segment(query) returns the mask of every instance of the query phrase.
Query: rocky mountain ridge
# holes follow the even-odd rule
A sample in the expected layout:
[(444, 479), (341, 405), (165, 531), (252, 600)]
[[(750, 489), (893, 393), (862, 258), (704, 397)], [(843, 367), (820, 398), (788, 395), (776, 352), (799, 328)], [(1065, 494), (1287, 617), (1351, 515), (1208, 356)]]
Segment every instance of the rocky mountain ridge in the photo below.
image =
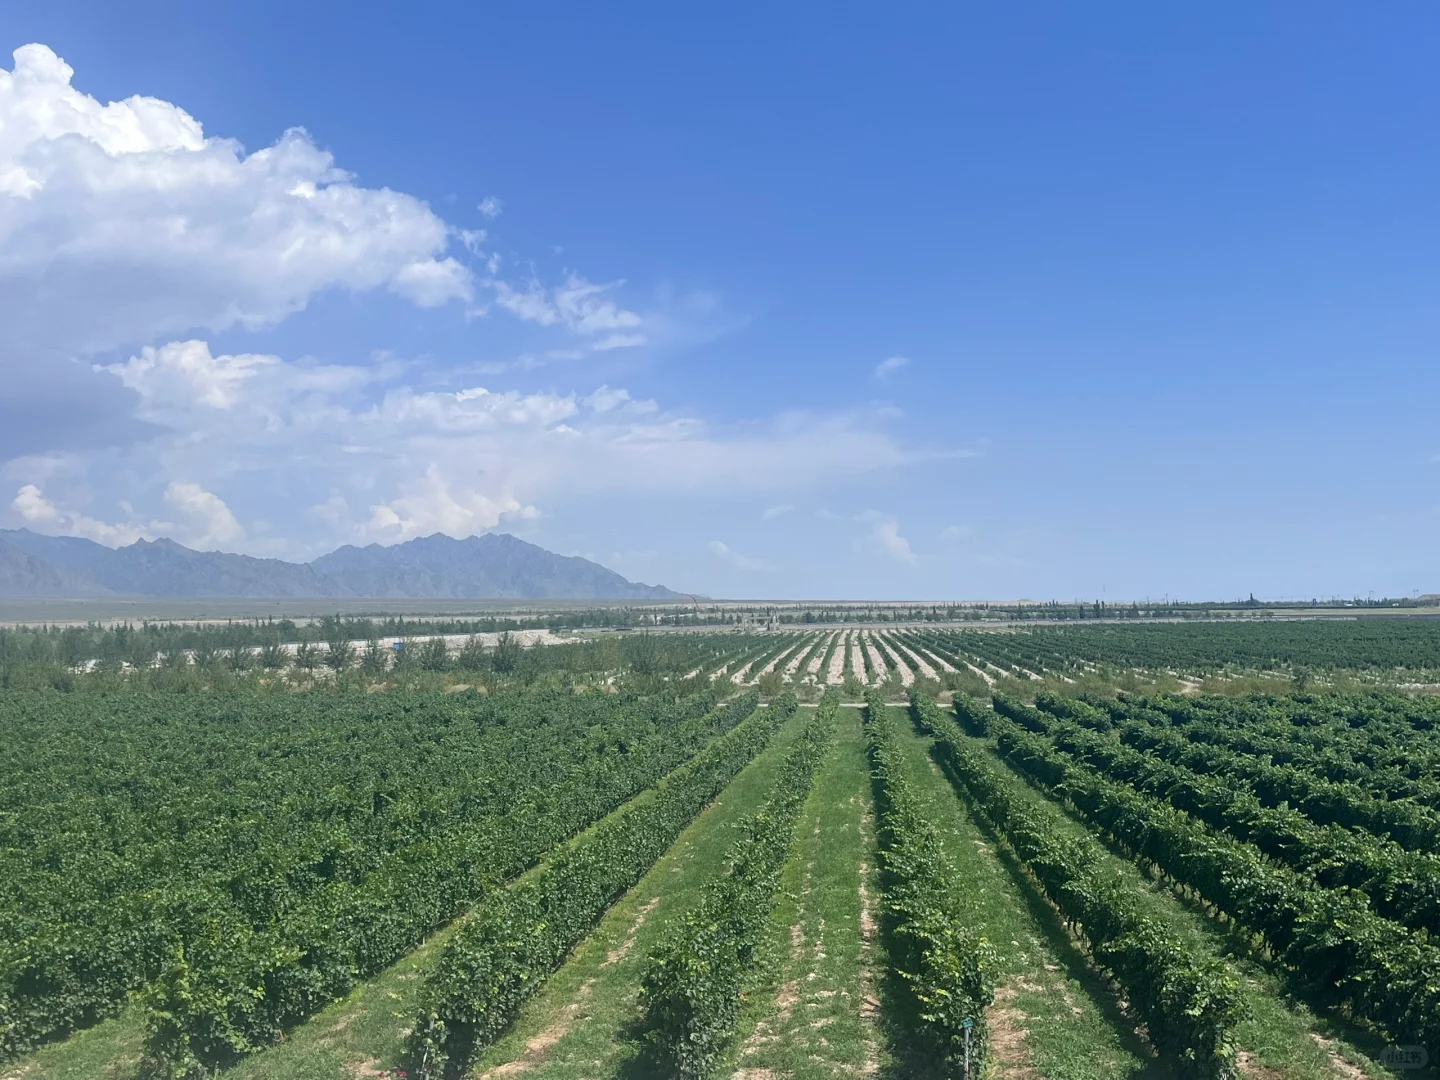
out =
[(583, 558), (562, 556), (507, 534), (487, 534), (458, 539), (438, 533), (391, 546), (344, 547), (306, 564), (213, 551), (199, 552), (168, 539), (142, 540), (114, 549), (83, 538), (45, 535), (22, 529), (0, 531), (0, 597), (77, 597), (130, 596), (151, 597), (559, 599), (662, 600), (684, 598), (667, 588), (632, 582), (611, 570)]

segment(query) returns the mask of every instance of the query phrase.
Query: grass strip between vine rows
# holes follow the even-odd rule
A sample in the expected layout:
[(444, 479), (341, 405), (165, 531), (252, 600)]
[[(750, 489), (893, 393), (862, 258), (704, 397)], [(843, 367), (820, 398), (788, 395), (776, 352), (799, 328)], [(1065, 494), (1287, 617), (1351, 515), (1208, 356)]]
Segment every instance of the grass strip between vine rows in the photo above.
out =
[(478, 1051), (500, 1035), (527, 1001), (618, 898), (634, 885), (674, 841), (687, 824), (765, 747), (781, 724), (797, 710), (794, 695), (786, 695), (714, 742), (664, 780), (653, 795), (625, 808), (546, 862), (533, 877), (492, 895), (464, 920), (447, 943), (426, 980), (407, 1053), (420, 1077), (462, 1077)]
[(865, 727), (876, 796), (888, 942), (894, 972), (911, 1000), (916, 1037), (934, 1060), (943, 1064), (947, 1076), (962, 1077), (968, 1055), (971, 1076), (981, 1075), (989, 1042), (985, 1008), (994, 1000), (992, 947), (974, 927), (974, 915), (961, 905), (952, 884), (957, 872), (904, 776), (901, 750), (882, 695), (873, 691), (866, 695)]
[(1248, 1013), (1236, 980), (1216, 957), (1198, 954), (1166, 927), (1143, 912), (1132, 895), (1104, 870), (1105, 850), (1093, 837), (1062, 838), (1045, 811), (1024, 805), (1006, 788), (980, 754), (964, 740), (955, 721), (942, 713), (932, 700), (912, 697), (912, 715), (919, 726), (933, 736), (942, 757), (978, 807), (1004, 837), (1069, 924), (1082, 932), (1096, 962), (1125, 987), (1133, 1007), (1146, 1023), (1152, 1045), (1184, 1077), (1200, 1080), (1231, 1080), (1238, 1076), (1232, 1031)]
[(796, 823), (810, 793), (816, 769), (832, 745), (839, 695), (829, 690), (784, 761), (765, 804), (740, 827), (741, 833), (725, 857), (726, 870), (706, 886), (701, 902), (672, 929), (649, 956), (641, 986), (642, 1005), (652, 1050), (671, 1076), (694, 1080), (713, 1075), (738, 1023), (742, 993), (754, 973), (754, 958), (769, 921), (781, 871), (791, 848)]
[(1045, 739), (971, 702), (956, 707), (996, 738), (998, 751), (1025, 773), (1071, 802), (1086, 819), (1138, 856), (1222, 910), (1240, 926), (1262, 938), (1281, 962), (1321, 995), (1404, 1042), (1440, 1046), (1440, 951), (1427, 936), (1371, 912), (1363, 894), (1351, 890), (1317, 888), (1312, 878), (1269, 863), (1255, 847), (1212, 830), (1187, 813), (1076, 762)]

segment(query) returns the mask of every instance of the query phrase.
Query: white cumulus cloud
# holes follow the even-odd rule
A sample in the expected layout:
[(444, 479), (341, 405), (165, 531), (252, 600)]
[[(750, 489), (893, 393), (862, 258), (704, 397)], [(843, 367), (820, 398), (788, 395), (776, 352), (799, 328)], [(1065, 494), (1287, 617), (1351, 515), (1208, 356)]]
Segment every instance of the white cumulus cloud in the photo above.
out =
[(105, 105), (71, 86), (73, 70), (45, 45), (31, 44), (14, 51), (14, 72), (0, 71), (0, 231), (0, 301), (11, 341), (39, 334), (47, 325), (63, 331), (61, 346), (84, 353), (183, 329), (273, 324), (323, 289), (388, 287), (427, 306), (470, 296), (470, 272), (445, 254), (450, 230), (422, 201), (399, 192), (361, 187), (300, 129), (289, 130), (273, 145), (248, 154), (233, 139), (206, 137), (199, 121), (171, 102), (139, 96)]
[(41, 533), (80, 536), (111, 547), (124, 546), (142, 538), (152, 538), (157, 534), (153, 526), (165, 523), (138, 524), (134, 523), (111, 524), (84, 514), (61, 508), (45, 496), (41, 488), (33, 484), (26, 484), (19, 489), (11, 505), (26, 525)]
[(900, 534), (898, 521), (895, 517), (871, 511), (861, 515), (861, 520), (869, 521), (872, 525), (869, 531), (857, 544), (862, 550), (881, 555), (902, 563), (913, 564), (918, 561), (918, 556), (914, 553), (908, 540)]
[(0, 457), (37, 448), (16, 434), (29, 427), (29, 442), (63, 439), (55, 418), (88, 410), (113, 422), (123, 400), (69, 360), (196, 329), (269, 326), (300, 310), (321, 291), (387, 289), (425, 308), (474, 297), (472, 272), (447, 254), (452, 230), (420, 200), (388, 189), (362, 187), (299, 127), (252, 153), (233, 140), (206, 134), (200, 121), (175, 104), (143, 95), (105, 104), (72, 85), (73, 70), (44, 44), (15, 49), (13, 70), (0, 69), (0, 369), (6, 376), (0, 391)]
[[(388, 292), (424, 308), (459, 302), (468, 318), (495, 306), (562, 339), (534, 347), (534, 364), (644, 345), (659, 349), (693, 345), (734, 327), (711, 293), (658, 293), (643, 315), (621, 300), (623, 281), (595, 282), (573, 271), (556, 281), (502, 280), (484, 229), (454, 230), (415, 196), (361, 184), (299, 127), (254, 150), (212, 133), (178, 104), (142, 95), (107, 103), (87, 94), (68, 65), (44, 45), (26, 45), (0, 75), (0, 477), (16, 495), (0, 518), (117, 545), (165, 534), (187, 544), (305, 557), (344, 541), (394, 541), (437, 530), (460, 536), (540, 515), (566, 499), (731, 496), (782, 505), (865, 476), (954, 452), (907, 447), (888, 433), (884, 414), (795, 411), (722, 426), (609, 386), (530, 393), (457, 381), (458, 372), (385, 357), (354, 365), (212, 347), (208, 332), (272, 327), (331, 290)], [(755, 570), (769, 565), (717, 542), (730, 564)], [(502, 213), (493, 195), (477, 206), (487, 220)], [(309, 535), (280, 540), (269, 520)], [(475, 276), (451, 252), (485, 267)]]
[[(47, 497), (39, 486), (27, 483), (20, 488), (10, 506), (27, 525), (47, 534), (81, 536), (110, 547), (126, 546), (138, 540), (168, 536), (192, 547), (207, 549), (243, 545), (245, 531), (224, 501), (193, 481), (170, 481), (164, 488), (163, 502), (176, 520), (126, 521), (111, 523), (61, 506)], [(122, 507), (134, 514), (127, 502)]]
[(189, 481), (171, 481), (165, 489), (164, 500), (180, 517), (182, 524), (182, 534), (192, 546), (208, 549), (223, 545), (233, 545), (244, 538), (244, 531), (226, 503), (216, 495)]
[(540, 512), (533, 506), (523, 504), (511, 494), (488, 495), (474, 489), (457, 485), (448, 480), (438, 465), (431, 463), (423, 476), (403, 484), (403, 493), (390, 501), (372, 505), (369, 519), (360, 531), (365, 539), (380, 542), (397, 542), (438, 532), (454, 536), (469, 536), (493, 527), (507, 516), (518, 519), (537, 518)]
[(281, 362), (276, 357), (252, 354), (212, 356), (206, 342), (192, 340), (171, 343), (159, 348), (147, 347), (124, 363), (105, 365), (102, 369), (118, 377), (124, 385), (150, 399), (184, 397), (213, 408), (228, 409), (238, 402), (244, 383)]
[[(55, 507), (85, 507), (85, 514), (49, 519), (54, 531), (72, 531), (107, 539), (166, 534), (157, 519), (175, 522), (176, 540), (293, 557), (307, 556), (345, 542), (390, 542), (436, 531), (464, 535), (537, 516), (572, 499), (713, 498), (717, 491), (741, 500), (762, 496), (776, 518), (798, 498), (945, 454), (898, 444), (870, 415), (796, 412), (725, 427), (633, 397), (625, 388), (603, 385), (588, 393), (524, 392), (473, 385), (449, 391), (410, 385), (407, 365), (389, 358), (365, 365), (330, 365), (269, 355), (220, 353), (199, 339), (146, 348), (98, 373), (138, 395), (137, 413), (156, 433), (119, 456), (105, 453), (19, 459), (0, 469), (17, 484), (35, 484)], [(228, 511), (234, 505), (258, 507), (266, 520), (287, 522), (284, 540)], [(34, 522), (45, 510), (33, 502), (10, 507), (13, 516)], [(119, 499), (142, 509), (121, 514)]]

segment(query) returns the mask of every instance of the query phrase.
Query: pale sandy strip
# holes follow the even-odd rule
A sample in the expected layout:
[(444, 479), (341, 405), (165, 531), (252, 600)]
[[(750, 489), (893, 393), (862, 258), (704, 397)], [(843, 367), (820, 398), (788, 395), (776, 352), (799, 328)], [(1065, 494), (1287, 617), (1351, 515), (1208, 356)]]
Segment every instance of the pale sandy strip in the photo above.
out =
[(758, 681), (759, 677), (770, 673), (774, 670), (780, 659), (784, 654), (783, 648), (773, 659), (769, 661), (762, 671), (757, 674), (752, 681)]
[(882, 681), (888, 676), (888, 670), (883, 656), (875, 644), (873, 636), (866, 632), (863, 637), (864, 646), (869, 655), (878, 679)]
[(972, 664), (964, 660), (965, 665), (974, 673), (978, 675), (989, 685), (993, 686), (996, 680), (992, 675), (983, 669)]
[[(961, 663), (972, 672), (983, 679), (987, 685), (994, 685), (995, 679), (983, 669), (970, 662), (957, 652), (956, 654)], [(931, 650), (926, 650), (948, 671), (954, 671), (958, 670), (941, 658)]]
[(904, 643), (896, 642), (895, 646), (909, 661), (922, 677), (933, 679), (939, 678), (935, 668), (916, 652)]
[[(1012, 673), (980, 657), (976, 657), (980, 662), (983, 668), (995, 673), (995, 675), (1002, 677), (1010, 677)], [(995, 678), (987, 674), (986, 675), (987, 680), (993, 683)], [(986, 673), (981, 670), (982, 675)], [(974, 669), (978, 670), (982, 669)]]
[(956, 672), (958, 669), (934, 651), (930, 649), (921, 647), (917, 649), (919, 653), (939, 665), (940, 669), (945, 672)]
[(884, 636), (880, 635), (876, 637), (878, 645), (894, 663), (900, 675), (902, 686), (912, 686), (914, 681), (914, 673), (910, 667), (895, 649), (891, 645)]
[(818, 679), (821, 665), (825, 658), (825, 654), (831, 643), (837, 635), (832, 634), (828, 636), (820, 648), (817, 649), (814, 655), (807, 665), (807, 675), (816, 676)]
[(787, 663), (784, 669), (783, 674), (786, 679), (792, 681), (797, 673), (802, 660), (806, 657), (808, 649), (814, 646), (813, 638), (809, 643), (796, 650), (795, 654)]
[(839, 639), (831, 656), (826, 674), (826, 685), (841, 685), (843, 681), (843, 676), (846, 654), (846, 642), (843, 634), (836, 634)]

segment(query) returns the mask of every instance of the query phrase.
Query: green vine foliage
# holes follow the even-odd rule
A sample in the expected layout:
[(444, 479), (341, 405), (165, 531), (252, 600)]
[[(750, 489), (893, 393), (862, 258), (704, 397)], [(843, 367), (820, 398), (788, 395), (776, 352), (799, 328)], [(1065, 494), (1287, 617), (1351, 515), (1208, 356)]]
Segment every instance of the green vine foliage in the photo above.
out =
[(652, 793), (629, 804), (545, 862), (539, 871), (518, 885), (495, 892), (466, 917), (447, 942), (425, 982), (407, 1051), (412, 1067), (422, 1076), (462, 1077), (478, 1052), (505, 1030), (520, 1009), (619, 897), (637, 882), (695, 816), (767, 745), (776, 730), (797, 708), (792, 694), (757, 712), (758, 696), (751, 692), (730, 708), (753, 714), (672, 773)]
[(1104, 707), (1041, 692), (1035, 702), (1043, 710), (1088, 724), (1144, 721), (1170, 728), (1192, 742), (1206, 743), (1280, 764), (1294, 765), (1334, 782), (1350, 782), (1392, 800), (1407, 799), (1432, 807), (1440, 806), (1440, 747), (1433, 735), (1440, 718), (1429, 699), (1382, 692), (1274, 695), (1251, 695), (1239, 698), (1222, 695), (1185, 696), (1164, 694), (1147, 699), (1102, 699)]
[[(1423, 775), (1403, 791), (1393, 791), (1384, 770), (1365, 769), (1366, 783), (1356, 781), (1357, 771), (1334, 778), (1334, 765), (1305, 752), (1297, 739), (1287, 754), (1267, 741), (1248, 740), (1255, 752), (1240, 752), (1223, 744), (1243, 744), (1247, 737), (1235, 730), (1258, 719), (1252, 712), (1248, 718), (1233, 707), (1201, 720), (1196, 705), (1155, 698), (1155, 702), (1106, 701), (1104, 705), (1119, 741), (1197, 771), (1228, 775), (1245, 783), (1267, 807), (1287, 804), (1319, 824), (1331, 824), (1385, 836), (1407, 850), (1432, 853), (1440, 848), (1440, 811), (1411, 795), (1425, 796), (1435, 769), (1433, 737), (1382, 751), (1388, 755), (1398, 755)], [(1388, 742), (1381, 730), (1367, 732), (1367, 748), (1357, 752), (1371, 757)], [(1368, 726), (1369, 711), (1360, 707), (1346, 719)], [(1428, 712), (1416, 709), (1415, 721), (1429, 722)]]
[[(974, 927), (974, 916), (961, 904), (952, 884), (959, 874), (904, 776), (901, 751), (882, 696), (872, 691), (866, 698), (865, 715), (867, 742), (876, 796), (888, 946), (895, 974), (912, 1000), (917, 1038), (948, 1076), (963, 1077), (968, 1043), (971, 1077), (981, 1076), (989, 1048), (985, 1008), (993, 1001), (993, 947)], [(913, 707), (934, 709), (934, 703), (916, 695)]]
[[(1041, 730), (1058, 750), (1106, 776), (1153, 796), (1242, 841), (1253, 844), (1268, 857), (1327, 888), (1351, 888), (1364, 893), (1379, 915), (1440, 936), (1440, 857), (1431, 852), (1408, 851), (1386, 837), (1333, 825), (1319, 825), (1289, 806), (1268, 806), (1229, 773), (1209, 774), (1178, 765), (1063, 718), (1092, 715), (1094, 710), (1080, 702), (1077, 709), (1058, 699), (1036, 699), (1054, 719)], [(1014, 716), (1008, 707), (1003, 715)]]
[[(0, 693), (0, 881), (0, 1061), (112, 1014), (137, 990), (181, 961), (193, 967), (215, 942), (227, 967), (236, 958), (224, 943), (288, 923), (309, 937), (282, 937), (261, 952), (295, 948), (322, 960), (335, 946), (316, 949), (312, 930), (328, 922), (327, 938), (354, 933), (356, 948), (343, 967), (373, 970), (474, 899), (483, 883), (470, 867), (503, 870), (507, 853), (533, 838), (555, 842), (574, 831), (574, 818), (591, 819), (672, 768), (713, 734), (714, 696), (642, 699), (608, 694), (178, 695), (149, 693), (62, 695), (12, 691)], [(398, 905), (375, 916), (362, 908), (350, 923), (340, 913), (397, 894)], [(523, 819), (506, 816), (521, 806), (534, 809)]]
[[(1319, 887), (1313, 877), (1272, 863), (1254, 846), (1213, 830), (1191, 815), (1075, 760), (1053, 742), (996, 715), (988, 724), (1000, 752), (1024, 772), (1071, 802), (1084, 816), (1134, 854), (1223, 911), (1239, 925), (1260, 936), (1278, 958), (1319, 993), (1383, 1029), (1399, 1041), (1435, 1045), (1440, 1038), (1440, 951), (1427, 935), (1375, 914), (1361, 892)], [(1056, 741), (1070, 733), (1062, 729)]]
[[(1440, 624), (1428, 619), (1363, 619), (1355, 620), (1317, 620), (1286, 623), (1266, 620), (1198, 621), (1186, 624), (1146, 623), (1030, 628), (999, 634), (986, 630), (935, 628), (927, 634), (950, 651), (1005, 664), (1011, 658), (1021, 659), (1034, 671), (1037, 656), (1046, 657), (1045, 668), (1062, 670), (1080, 660), (1119, 668), (1186, 672), (1366, 669), (1392, 673), (1398, 668), (1418, 672), (1435, 669), (1440, 650)], [(1044, 615), (1045, 608), (1033, 608), (1035, 615)], [(1110, 608), (1112, 617), (1126, 609)]]
[[(211, 880), (178, 881), (144, 896), (164, 946), (154, 970), (136, 972), (145, 982), (145, 1061), (152, 1075), (183, 1077), (203, 1075), (265, 1045), (416, 945), (427, 932), (453, 919), (484, 894), (655, 782), (745, 715), (733, 706), (711, 711), (714, 698), (663, 702), (567, 694), (481, 698), (441, 727), (422, 715), (403, 738), (360, 717), (357, 732), (332, 733), (330, 755), (354, 754), (368, 771), (371, 790), (327, 786), (277, 796), (280, 812), (266, 806), (267, 815), (285, 823), (287, 801), (340, 803), (345, 810), (321, 815)], [(475, 743), (451, 730), (474, 726), (477, 705), (495, 726), (495, 737)], [(387, 833), (373, 835), (369, 822), (386, 822)], [(458, 742), (451, 752), (435, 752), (452, 739)], [(317, 780), (330, 763), (319, 761)], [(267, 817), (252, 806), (251, 818)]]
[[(1216, 957), (1197, 954), (1167, 928), (1141, 911), (1132, 895), (1103, 870), (1104, 849), (1090, 837), (1071, 839), (1057, 835), (1049, 815), (1016, 799), (978, 752), (962, 740), (958, 726), (932, 705), (915, 708), (916, 722), (933, 736), (945, 762), (968, 791), (978, 809), (990, 819), (1072, 927), (1083, 935), (1095, 960), (1126, 988), (1132, 1005), (1143, 1018), (1156, 1049), (1181, 1075), (1199, 1080), (1236, 1080), (1237, 1074), (1233, 1029), (1248, 1013), (1236, 980)], [(979, 704), (962, 698), (956, 705), (956, 713), (975, 724), (983, 714)]]
[(743, 991), (754, 974), (755, 955), (768, 925), (781, 872), (791, 848), (795, 826), (811, 789), (815, 772), (832, 743), (839, 693), (831, 688), (783, 762), (765, 804), (740, 827), (741, 835), (726, 855), (724, 873), (707, 884), (699, 904), (671, 930), (648, 958), (641, 986), (642, 1009), (651, 1047), (666, 1075), (693, 1080), (714, 1076), (722, 1054), (735, 1034)]

